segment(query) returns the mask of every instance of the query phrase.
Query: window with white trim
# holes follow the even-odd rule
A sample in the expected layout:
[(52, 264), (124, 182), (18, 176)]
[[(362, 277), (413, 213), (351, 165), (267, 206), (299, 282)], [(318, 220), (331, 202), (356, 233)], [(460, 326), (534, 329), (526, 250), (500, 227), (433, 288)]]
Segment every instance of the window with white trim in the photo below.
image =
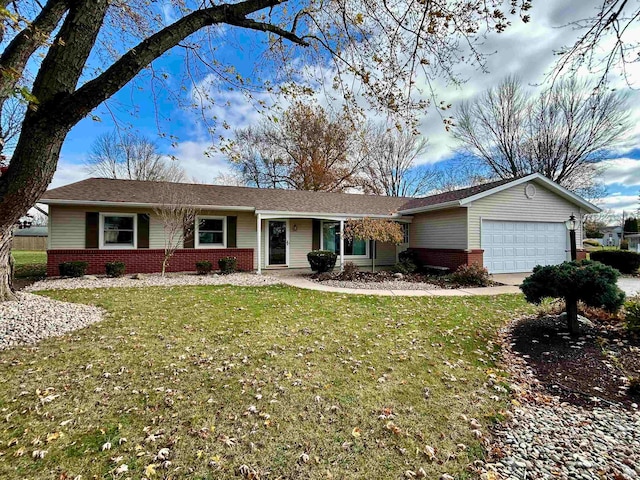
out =
[[(340, 226), (339, 222), (322, 222), (322, 249), (331, 251), (337, 254), (340, 254)], [(349, 240), (345, 238), (344, 245), (344, 255), (351, 257), (368, 257), (369, 252), (369, 241), (358, 239)]]
[(214, 216), (198, 216), (196, 219), (196, 230), (195, 235), (196, 243), (196, 247), (216, 248), (225, 247), (226, 245), (226, 217)]
[(100, 234), (101, 240), (100, 244), (102, 248), (136, 248), (136, 231), (137, 225), (136, 218), (136, 214), (116, 213), (100, 213)]

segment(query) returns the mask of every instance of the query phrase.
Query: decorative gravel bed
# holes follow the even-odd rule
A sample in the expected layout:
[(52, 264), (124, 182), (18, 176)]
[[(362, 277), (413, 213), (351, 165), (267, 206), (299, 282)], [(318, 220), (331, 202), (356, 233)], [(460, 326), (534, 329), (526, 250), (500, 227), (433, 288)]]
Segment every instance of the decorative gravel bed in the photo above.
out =
[(325, 280), (318, 282), (323, 285), (342, 288), (362, 289), (383, 290), (429, 290), (442, 289), (443, 287), (436, 284), (424, 282), (416, 282), (399, 280), (393, 280), (377, 282), (356, 281), (336, 280)]
[(258, 275), (250, 273), (236, 273), (228, 275), (167, 274), (164, 278), (160, 274), (128, 275), (116, 278), (89, 276), (77, 278), (47, 279), (40, 281), (26, 287), (25, 291), (72, 289), (83, 288), (89, 289), (98, 288), (123, 287), (166, 286), (209, 285), (223, 285), (227, 284), (239, 286), (263, 286), (281, 283), (276, 277), (265, 275)]
[[(530, 356), (517, 354), (513, 349), (512, 328), (502, 331), (504, 361), (513, 382), (510, 386), (515, 396), (512, 410), (506, 412), (507, 420), (494, 427), (492, 443), (487, 447), (493, 460), (485, 465), (485, 478), (524, 479), (593, 479), (640, 480), (640, 411), (636, 402), (629, 405), (602, 400), (597, 404), (572, 404), (557, 396), (548, 395), (548, 380), (541, 381), (533, 367), (529, 364)], [(494, 472), (494, 476), (489, 475), (490, 470)]]
[(59, 336), (71, 331), (83, 328), (103, 319), (103, 311), (96, 307), (57, 301), (46, 297), (22, 292), (17, 292), (18, 301), (0, 302), (0, 351), (14, 346), (34, 344), (45, 338)]

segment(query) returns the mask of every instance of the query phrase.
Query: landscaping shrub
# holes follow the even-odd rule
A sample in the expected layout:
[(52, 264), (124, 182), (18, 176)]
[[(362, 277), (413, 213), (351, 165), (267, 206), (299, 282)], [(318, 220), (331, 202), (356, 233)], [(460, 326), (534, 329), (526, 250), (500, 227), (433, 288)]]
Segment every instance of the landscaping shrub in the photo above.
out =
[(625, 251), (629, 250), (629, 244), (628, 240), (625, 239), (620, 242), (620, 250), (625, 250)]
[(218, 261), (219, 268), (222, 274), (229, 274), (233, 273), (237, 271), (237, 257), (221, 257)]
[(403, 259), (397, 263), (392, 267), (392, 271), (396, 273), (408, 274), (415, 273), (417, 269), (416, 265), (412, 261), (408, 259)]
[(27, 264), (25, 265), (15, 265), (14, 267), (13, 274), (14, 278), (19, 279), (30, 278), (34, 279), (38, 279), (46, 277), (46, 264)]
[(399, 263), (409, 262), (416, 266), (416, 269), (420, 269), (422, 265), (420, 261), (419, 257), (416, 251), (409, 249), (403, 251), (398, 254), (398, 259)]
[(337, 259), (337, 255), (333, 252), (325, 250), (315, 250), (308, 253), (307, 256), (308, 261), (313, 272), (314, 271), (320, 273), (328, 272), (334, 268)]
[(460, 265), (450, 276), (451, 281), (459, 285), (466, 286), (486, 286), (490, 284), (490, 278), (487, 269), (481, 265), (474, 263), (470, 265)]
[(577, 314), (577, 302), (581, 301), (586, 305), (592, 307), (602, 307), (609, 311), (616, 311), (624, 304), (625, 294), (617, 286), (619, 272), (607, 265), (589, 260), (566, 262), (559, 265), (545, 266), (535, 266), (532, 275), (524, 280), (520, 288), (529, 302), (539, 304), (545, 297), (564, 298), (567, 309), (567, 315), (569, 330), (573, 333), (578, 333)]
[(197, 261), (196, 264), (196, 271), (198, 275), (205, 275), (211, 272), (212, 270), (212, 264), (211, 262), (207, 260), (202, 260), (204, 261)]
[(351, 281), (355, 279), (359, 270), (358, 266), (352, 262), (345, 262), (343, 270), (340, 275), (340, 279)]
[(599, 247), (602, 245), (597, 240), (593, 239), (585, 239), (584, 241), (583, 239), (583, 244), (595, 247)]
[(626, 302), (624, 307), (625, 315), (625, 321), (627, 329), (632, 332), (640, 332), (640, 298), (636, 297)]
[(114, 262), (109, 262), (105, 264), (105, 269), (107, 276), (112, 277), (122, 277), (125, 273), (126, 267), (124, 262), (118, 261), (112, 261)]
[(612, 267), (618, 270), (622, 273), (630, 274), (636, 272), (640, 266), (640, 254), (634, 252), (619, 250), (602, 250), (600, 251), (595, 251), (590, 253), (590, 259)]
[(88, 262), (84, 261), (70, 261), (68, 262), (64, 262), (59, 264), (59, 270), (60, 276), (65, 277), (81, 277), (85, 275), (88, 267)]

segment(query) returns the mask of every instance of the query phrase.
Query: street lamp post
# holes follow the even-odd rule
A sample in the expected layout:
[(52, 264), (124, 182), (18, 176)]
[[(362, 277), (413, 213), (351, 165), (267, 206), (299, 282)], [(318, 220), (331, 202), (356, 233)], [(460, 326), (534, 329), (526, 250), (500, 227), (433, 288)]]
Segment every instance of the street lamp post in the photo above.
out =
[[(578, 301), (576, 295), (570, 295), (565, 298), (567, 319), (568, 320), (569, 328), (572, 333), (576, 333), (579, 331), (578, 318)], [(574, 214), (572, 213), (569, 219), (565, 223), (570, 235), (571, 260), (574, 261), (577, 259), (576, 236), (576, 229), (577, 223)]]
[(577, 224), (576, 219), (573, 213), (572, 213), (569, 219), (564, 223), (569, 231), (570, 239), (571, 256), (571, 260), (574, 261), (577, 259), (576, 233), (576, 228)]

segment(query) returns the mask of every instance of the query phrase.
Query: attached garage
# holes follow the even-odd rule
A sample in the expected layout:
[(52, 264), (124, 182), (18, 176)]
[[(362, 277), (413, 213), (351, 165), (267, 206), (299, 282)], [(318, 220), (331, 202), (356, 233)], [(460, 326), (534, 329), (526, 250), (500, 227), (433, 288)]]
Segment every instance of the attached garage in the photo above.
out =
[(482, 244), (484, 252), (484, 264), (490, 273), (511, 273), (531, 271), (536, 265), (552, 265), (562, 263), (568, 259), (568, 233), (564, 223), (556, 222), (523, 222), (488, 220), (482, 220)]
[(599, 208), (539, 174), (533, 174), (518, 179), (502, 180), (423, 198), (412, 200), (401, 213), (414, 216), (411, 225), (410, 248), (416, 251), (421, 262), (427, 265), (444, 266), (452, 270), (463, 264), (482, 264), (492, 273), (512, 273), (529, 272), (537, 265), (549, 265), (558, 264), (570, 259), (569, 233), (564, 223), (573, 215), (577, 219), (576, 240), (579, 258), (585, 258), (585, 252), (581, 251), (582, 241), (582, 225), (585, 215), (598, 212)]

